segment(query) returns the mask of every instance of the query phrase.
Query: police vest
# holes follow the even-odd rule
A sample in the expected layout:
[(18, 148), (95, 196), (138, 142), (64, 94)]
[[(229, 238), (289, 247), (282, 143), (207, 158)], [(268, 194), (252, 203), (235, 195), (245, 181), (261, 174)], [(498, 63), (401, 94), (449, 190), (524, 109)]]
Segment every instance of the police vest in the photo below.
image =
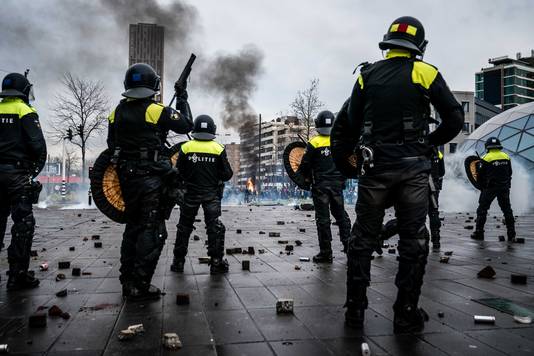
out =
[(221, 168), (221, 156), (224, 151), (224, 146), (212, 140), (208, 141), (196, 140), (192, 140), (182, 144), (179, 154), (179, 171), (188, 186), (193, 186), (201, 188), (217, 188), (221, 182), (221, 178), (219, 173)]
[(336, 168), (332, 157), (330, 135), (319, 135), (312, 138), (309, 142), (313, 149), (312, 164), (312, 168), (314, 184), (319, 184), (328, 181), (338, 181), (343, 182), (346, 180)]
[(6, 97), (0, 103), (0, 163), (13, 164), (20, 164), (31, 160), (31, 155), (28, 149), (28, 143), (23, 134), (22, 119), (27, 120), (27, 115), (34, 114), (35, 116), (34, 120), (37, 120), (37, 115), (35, 109), (24, 102), (22, 99), (14, 97)]
[(358, 83), (363, 93), (363, 122), (362, 143), (373, 147), (382, 146), (389, 146), (389, 150), (407, 150), (407, 155), (428, 154), (429, 149), (428, 140), (429, 129), (427, 120), (430, 116), (430, 103), (428, 91), (438, 74), (438, 70), (430, 64), (412, 58), (408, 52), (400, 50), (390, 50), (385, 60), (380, 61), (364, 67), (358, 79)]
[(163, 147), (165, 138), (167, 133), (162, 131), (158, 124), (161, 116), (165, 108), (163, 105), (147, 99), (133, 100), (124, 99), (110, 115), (108, 119), (110, 124), (114, 126), (114, 135), (113, 139), (115, 147), (120, 147), (121, 151), (121, 157), (128, 158), (137, 158), (141, 152), (146, 151), (151, 153), (162, 149)]
[(482, 157), (481, 175), (483, 186), (488, 187), (509, 187), (511, 182), (512, 173), (511, 160), (509, 156), (504, 152), (497, 149), (490, 149), (488, 153)]

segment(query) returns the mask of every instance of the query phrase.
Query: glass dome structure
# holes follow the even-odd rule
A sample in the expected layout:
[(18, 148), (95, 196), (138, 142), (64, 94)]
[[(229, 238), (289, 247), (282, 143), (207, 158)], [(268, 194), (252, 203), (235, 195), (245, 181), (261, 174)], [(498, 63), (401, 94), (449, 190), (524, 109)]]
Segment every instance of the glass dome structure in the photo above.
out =
[(520, 105), (499, 114), (487, 121), (473, 132), (464, 142), (459, 149), (463, 152), (477, 152), (481, 155), (485, 152), (484, 143), (490, 137), (494, 136), (499, 138), (503, 146), (503, 150), (509, 154), (513, 160), (521, 164), (528, 170), (534, 170), (534, 102)]

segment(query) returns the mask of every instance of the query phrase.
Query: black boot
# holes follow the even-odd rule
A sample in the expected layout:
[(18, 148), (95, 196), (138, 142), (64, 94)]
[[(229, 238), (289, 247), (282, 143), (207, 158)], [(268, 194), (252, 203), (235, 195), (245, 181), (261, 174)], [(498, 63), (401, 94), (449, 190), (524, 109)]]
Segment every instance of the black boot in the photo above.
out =
[(347, 327), (359, 329), (363, 328), (365, 316), (364, 318), (365, 308), (358, 305), (347, 302), (345, 305), (347, 309), (345, 313), (345, 323)]
[(424, 322), (428, 320), (428, 316), (425, 311), (421, 308), (417, 308), (417, 306), (412, 304), (406, 304), (398, 307), (394, 307), (394, 333), (408, 333), (419, 332), (424, 329)]
[(211, 258), (210, 265), (210, 274), (214, 275), (227, 273), (229, 269), (229, 265), (227, 261), (228, 260), (224, 260), (221, 258)]
[(482, 241), (484, 240), (484, 231), (478, 230), (474, 230), (476, 231), (472, 233), (470, 237), (472, 238), (470, 239)]
[(170, 267), (170, 270), (174, 272), (180, 273), (184, 272), (184, 264), (185, 264), (184, 260), (183, 260), (175, 258), (174, 257), (173, 262)]
[(128, 286), (126, 292), (126, 296), (125, 293), (125, 286), (123, 286), (123, 295), (128, 301), (135, 302), (145, 301), (156, 300), (160, 299), (161, 294), (161, 290), (153, 285), (149, 284), (150, 285), (138, 285), (136, 286), (132, 285)]
[(332, 263), (333, 261), (332, 253), (326, 252), (321, 251), (320, 253), (313, 257), (313, 262), (316, 263)]
[(19, 272), (10, 272), (7, 284), (7, 290), (12, 291), (35, 288), (39, 286), (40, 282), (39, 280), (35, 278), (33, 274), (28, 272), (21, 271)]

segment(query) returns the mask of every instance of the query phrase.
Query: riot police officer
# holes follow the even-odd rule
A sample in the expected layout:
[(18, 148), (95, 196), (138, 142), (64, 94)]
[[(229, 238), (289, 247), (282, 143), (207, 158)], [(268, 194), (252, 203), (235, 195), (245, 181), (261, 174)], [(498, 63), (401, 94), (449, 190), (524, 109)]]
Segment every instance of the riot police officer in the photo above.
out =
[(336, 168), (332, 159), (330, 143), (330, 132), (335, 118), (333, 113), (329, 111), (321, 111), (315, 120), (315, 127), (319, 134), (311, 139), (307, 144), (306, 152), (303, 156), (299, 170), (304, 175), (312, 178), (312, 198), (313, 198), (320, 251), (312, 260), (317, 263), (332, 263), (332, 250), (331, 246), (332, 234), (330, 227), (330, 212), (334, 217), (339, 227), (340, 237), (345, 253), (350, 235), (351, 222), (348, 215), (344, 208), (343, 191), (345, 187), (345, 179)]
[(441, 222), (439, 214), (439, 195), (443, 185), (443, 178), (445, 174), (445, 168), (443, 152), (436, 148), (431, 156), (431, 167), (430, 176), (431, 180), (429, 182), (430, 186), (429, 193), (429, 204), (428, 213), (430, 229), (430, 235), (432, 244), (432, 248), (435, 252), (439, 251), (441, 246), (440, 241), (440, 234)]
[[(398, 293), (394, 307), (394, 332), (408, 332), (420, 330), (424, 327), (423, 312), (417, 308), (428, 252), (428, 233), (425, 224), (428, 207), (428, 193), (431, 147), (441, 145), (452, 139), (460, 132), (463, 122), (463, 111), (436, 68), (420, 59), (423, 55), (427, 44), (424, 28), (418, 20), (412, 17), (401, 17), (392, 22), (378, 47), (387, 51), (385, 59), (363, 67), (355, 85), (348, 106), (348, 114), (344, 120), (337, 119), (335, 125), (342, 127), (338, 136), (333, 138), (342, 142), (334, 147), (342, 147), (347, 144), (358, 145), (359, 159), (362, 167), (358, 185), (358, 198), (356, 206), (357, 219), (353, 227), (348, 253), (347, 293), (345, 319), (347, 326), (363, 328), (365, 310), (368, 304), (366, 292), (370, 282), (371, 255), (378, 243), (385, 211), (388, 206), (394, 206), (396, 214), (400, 239), (398, 244), (399, 268), (395, 282), (398, 288)], [(428, 127), (431, 102), (442, 118), (442, 122), (430, 135)]]
[(510, 193), (512, 174), (512, 164), (509, 155), (502, 151), (502, 146), (498, 138), (494, 137), (490, 137), (485, 144), (487, 152), (482, 158), (478, 168), (478, 176), (481, 187), (481, 191), (479, 199), (479, 205), (477, 210), (476, 227), (476, 231), (470, 236), (476, 240), (484, 240), (484, 226), (486, 222), (487, 213), (494, 199), (497, 198), (498, 203), (504, 215), (507, 232), (508, 241), (514, 241), (516, 234), (514, 216), (510, 201)]
[(118, 175), (125, 204), (127, 221), (121, 247), (121, 258), (120, 277), (124, 297), (133, 301), (156, 299), (160, 297), (160, 290), (150, 283), (167, 236), (163, 204), (165, 198), (162, 193), (165, 184), (171, 184), (176, 175), (168, 157), (164, 155), (164, 144), (169, 130), (183, 135), (191, 130), (192, 125), (186, 91), (182, 90), (176, 93), (178, 98), (176, 106), (179, 112), (154, 101), (154, 97), (159, 91), (160, 79), (152, 67), (146, 64), (140, 63), (131, 66), (126, 73), (124, 82), (125, 92), (121, 95), (125, 97), (110, 115), (107, 142), (117, 166)]
[(14, 290), (38, 287), (39, 281), (28, 270), (35, 225), (35, 221), (32, 210), (32, 203), (36, 202), (38, 195), (35, 187), (40, 185), (31, 181), (42, 169), (46, 156), (46, 145), (41, 129), (37, 112), (29, 103), (32, 93), (32, 85), (24, 75), (17, 73), (12, 73), (3, 78), (0, 107), (0, 238), (0, 244), (3, 244), (7, 218), (11, 214), (13, 225), (11, 231), (11, 242), (8, 249), (9, 277), (7, 285), (7, 290)]
[(185, 184), (186, 190), (181, 208), (179, 222), (177, 226), (176, 240), (174, 250), (174, 259), (170, 269), (175, 272), (183, 272), (185, 260), (187, 254), (189, 238), (194, 228), (194, 221), (200, 207), (202, 205), (208, 241), (208, 255), (210, 259), (210, 274), (226, 273), (228, 269), (228, 262), (223, 260), (224, 250), (225, 227), (219, 218), (221, 214), (221, 202), (225, 182), (231, 179), (233, 172), (227, 158), (225, 147), (215, 141), (216, 126), (212, 118), (207, 115), (200, 115), (195, 120), (192, 135), (194, 139), (183, 144), (179, 150), (177, 168)]

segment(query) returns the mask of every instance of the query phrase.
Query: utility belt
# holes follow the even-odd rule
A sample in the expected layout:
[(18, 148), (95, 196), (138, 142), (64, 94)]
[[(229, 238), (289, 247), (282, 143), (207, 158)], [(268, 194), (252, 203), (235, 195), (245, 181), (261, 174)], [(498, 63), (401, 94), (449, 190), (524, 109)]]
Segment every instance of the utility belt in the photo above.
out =
[(28, 170), (32, 168), (32, 164), (26, 161), (16, 160), (7, 160), (4, 159), (0, 160), (0, 169), (19, 169)]
[(127, 161), (150, 162), (158, 162), (160, 159), (160, 151), (156, 149), (157, 150), (150, 150), (146, 148), (142, 148), (137, 151), (130, 151), (124, 150), (119, 147), (116, 147), (111, 158), (111, 163), (116, 164), (120, 161)]
[(377, 169), (377, 165), (381, 168), (393, 168), (402, 164), (412, 163), (420, 161), (423, 162), (428, 162), (429, 158), (425, 155), (421, 155), (401, 157), (395, 158), (395, 160), (390, 161), (378, 160), (376, 159), (375, 152), (373, 146), (367, 145), (361, 145), (356, 147), (354, 152), (357, 158), (357, 163), (356, 167), (358, 171), (360, 176), (364, 176), (369, 173), (373, 170)]

